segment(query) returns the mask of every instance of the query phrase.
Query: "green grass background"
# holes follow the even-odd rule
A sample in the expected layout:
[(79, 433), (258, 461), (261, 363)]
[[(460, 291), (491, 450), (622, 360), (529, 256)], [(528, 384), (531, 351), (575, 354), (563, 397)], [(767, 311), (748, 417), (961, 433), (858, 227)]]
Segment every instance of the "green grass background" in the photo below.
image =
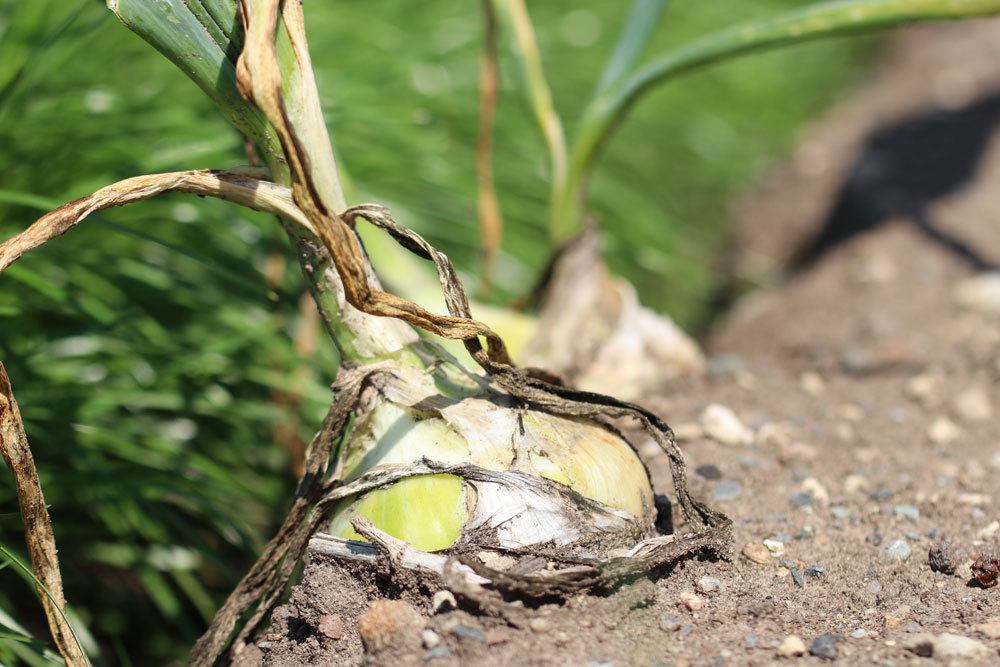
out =
[[(52, 513), (67, 591), (95, 661), (102, 664), (145, 665), (179, 661), (279, 521), (293, 486), (286, 453), (274, 444), (273, 428), (289, 423), (307, 440), (321, 419), (336, 361), (325, 343), (306, 363), (314, 371), (304, 386), (290, 380), (301, 361), (292, 348), (302, 284), (291, 261), (273, 287), (264, 284), (265, 263), (284, 252), (286, 243), (270, 219), (215, 201), (169, 196), (137, 206), (106, 211), (14, 265), (0, 277), (0, 355), (15, 385)], [(804, 123), (860, 75), (870, 42), (836, 41), (758, 57), (711, 70), (666, 86), (643, 102), (612, 143), (594, 179), (591, 207), (602, 221), (610, 264), (638, 286), (644, 300), (689, 325), (704, 320), (727, 227), (726, 199), (793, 144)], [(115, 22), (97, 0), (0, 0), (0, 236), (8, 237), (50, 207), (127, 176), (148, 172), (244, 163), (241, 141), (181, 72)], [(478, 2), (333, 0), (306, 3), (306, 12), (319, 83), (342, 162), (365, 195), (393, 205), (399, 221), (418, 230), (453, 257), (473, 287), (477, 281), (478, 238), (472, 166), (477, 107)], [(500, 301), (526, 289), (548, 257), (545, 154), (506, 61), (496, 145), (497, 179), (507, 226), (496, 297)], [(570, 130), (614, 40), (624, 7), (619, 3), (530, 2), (558, 108)], [(44, 663), (47, 638), (39, 606), (11, 557), (25, 557), (16, 500), (9, 480), (0, 485), (0, 543), (11, 551), (0, 577), (0, 663)], [(747, 0), (737, 3), (675, 1), (654, 38), (656, 50), (737, 20), (804, 4), (787, 0)], [(294, 415), (271, 399), (280, 388), (301, 391), (306, 399)]]

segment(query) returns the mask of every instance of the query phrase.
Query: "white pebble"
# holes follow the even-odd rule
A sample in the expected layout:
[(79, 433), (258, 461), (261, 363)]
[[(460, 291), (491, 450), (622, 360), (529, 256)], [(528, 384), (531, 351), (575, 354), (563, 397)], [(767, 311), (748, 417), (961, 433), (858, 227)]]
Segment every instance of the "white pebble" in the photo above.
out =
[(706, 435), (710, 438), (722, 444), (731, 445), (750, 445), (753, 441), (753, 432), (742, 423), (737, 415), (730, 408), (717, 404), (711, 404), (701, 414), (700, 423)]
[(928, 429), (927, 434), (930, 441), (937, 445), (948, 445), (961, 436), (962, 431), (956, 424), (946, 417), (940, 416), (934, 420)]
[(955, 398), (953, 403), (956, 414), (966, 422), (987, 422), (993, 417), (993, 408), (988, 395), (981, 387), (971, 387), (959, 393)]
[(989, 314), (1000, 314), (1000, 272), (987, 272), (961, 282), (954, 290), (954, 298), (959, 305), (971, 310)]
[(780, 556), (784, 554), (785, 550), (785, 546), (783, 542), (772, 539), (766, 539), (762, 541), (764, 545), (774, 556)]
[(990, 649), (981, 642), (964, 636), (947, 633), (942, 633), (934, 639), (933, 644), (935, 657), (942, 658), (978, 658), (983, 659), (990, 655)]
[(779, 656), (786, 657), (794, 657), (804, 655), (806, 651), (806, 646), (802, 639), (795, 635), (790, 635), (783, 640), (777, 650)]

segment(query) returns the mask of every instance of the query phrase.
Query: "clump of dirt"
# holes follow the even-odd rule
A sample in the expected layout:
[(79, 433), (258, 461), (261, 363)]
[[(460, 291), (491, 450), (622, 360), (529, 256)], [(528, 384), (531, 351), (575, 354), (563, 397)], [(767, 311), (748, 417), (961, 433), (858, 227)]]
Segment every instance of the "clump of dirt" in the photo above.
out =
[[(749, 295), (711, 335), (706, 375), (643, 401), (674, 426), (690, 462), (692, 491), (734, 518), (736, 557), (730, 562), (692, 559), (607, 591), (532, 604), (513, 602), (502, 615), (464, 606), (439, 590), (395, 590), (370, 569), (351, 569), (313, 554), (297, 587), (258, 642), (241, 657), (246, 664), (291, 665), (756, 665), (787, 657), (805, 663), (898, 664), (927, 655), (970, 664), (1000, 663), (1000, 589), (976, 581), (1000, 543), (1000, 281), (961, 249), (1000, 261), (1000, 149), (991, 130), (959, 185), (943, 187), (911, 208), (906, 196), (891, 198), (876, 221), (823, 245), (786, 283)], [(761, 280), (790, 262), (819, 235), (843, 193), (861, 146), (879, 129), (930, 109), (960, 113), (1000, 89), (1000, 23), (912, 29), (896, 38), (873, 81), (815, 128), (792, 163), (776, 170), (776, 181), (738, 207), (741, 276)], [(644, 448), (657, 490), (669, 491), (669, 466), (654, 446)]]

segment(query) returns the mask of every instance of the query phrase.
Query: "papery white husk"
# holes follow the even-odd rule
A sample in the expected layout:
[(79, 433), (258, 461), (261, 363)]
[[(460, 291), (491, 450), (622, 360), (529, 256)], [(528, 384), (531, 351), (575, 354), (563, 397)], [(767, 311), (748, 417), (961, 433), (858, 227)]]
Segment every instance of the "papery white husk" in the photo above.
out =
[(447, 464), (468, 463), (492, 474), (469, 479), (450, 475), (416, 476), (341, 503), (335, 511), (328, 531), (341, 537), (359, 538), (349, 523), (358, 514), (372, 520), (376, 527), (423, 550), (434, 551), (462, 544), (517, 549), (542, 545), (596, 554), (629, 547), (652, 534), (655, 515), (653, 495), (647, 471), (628, 443), (609, 426), (589, 419), (559, 416), (518, 406), (512, 397), (489, 387), (480, 379), (457, 384), (440, 372), (397, 367), (366, 396), (347, 442), (344, 458), (344, 482), (380, 466), (406, 466), (423, 459)]

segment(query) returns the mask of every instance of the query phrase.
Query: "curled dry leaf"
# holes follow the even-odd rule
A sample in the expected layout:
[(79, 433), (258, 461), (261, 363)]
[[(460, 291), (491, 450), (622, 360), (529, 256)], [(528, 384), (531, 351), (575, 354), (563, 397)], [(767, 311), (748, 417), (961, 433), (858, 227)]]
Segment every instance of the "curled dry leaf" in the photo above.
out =
[(67, 665), (74, 667), (90, 664), (65, 616), (66, 605), (57, 555), (56, 543), (37, 472), (18, 408), (5, 367), (0, 361), (0, 451), (13, 476), (25, 531), (25, 539), (33, 569), (39, 583), (38, 592), (53, 639)]

